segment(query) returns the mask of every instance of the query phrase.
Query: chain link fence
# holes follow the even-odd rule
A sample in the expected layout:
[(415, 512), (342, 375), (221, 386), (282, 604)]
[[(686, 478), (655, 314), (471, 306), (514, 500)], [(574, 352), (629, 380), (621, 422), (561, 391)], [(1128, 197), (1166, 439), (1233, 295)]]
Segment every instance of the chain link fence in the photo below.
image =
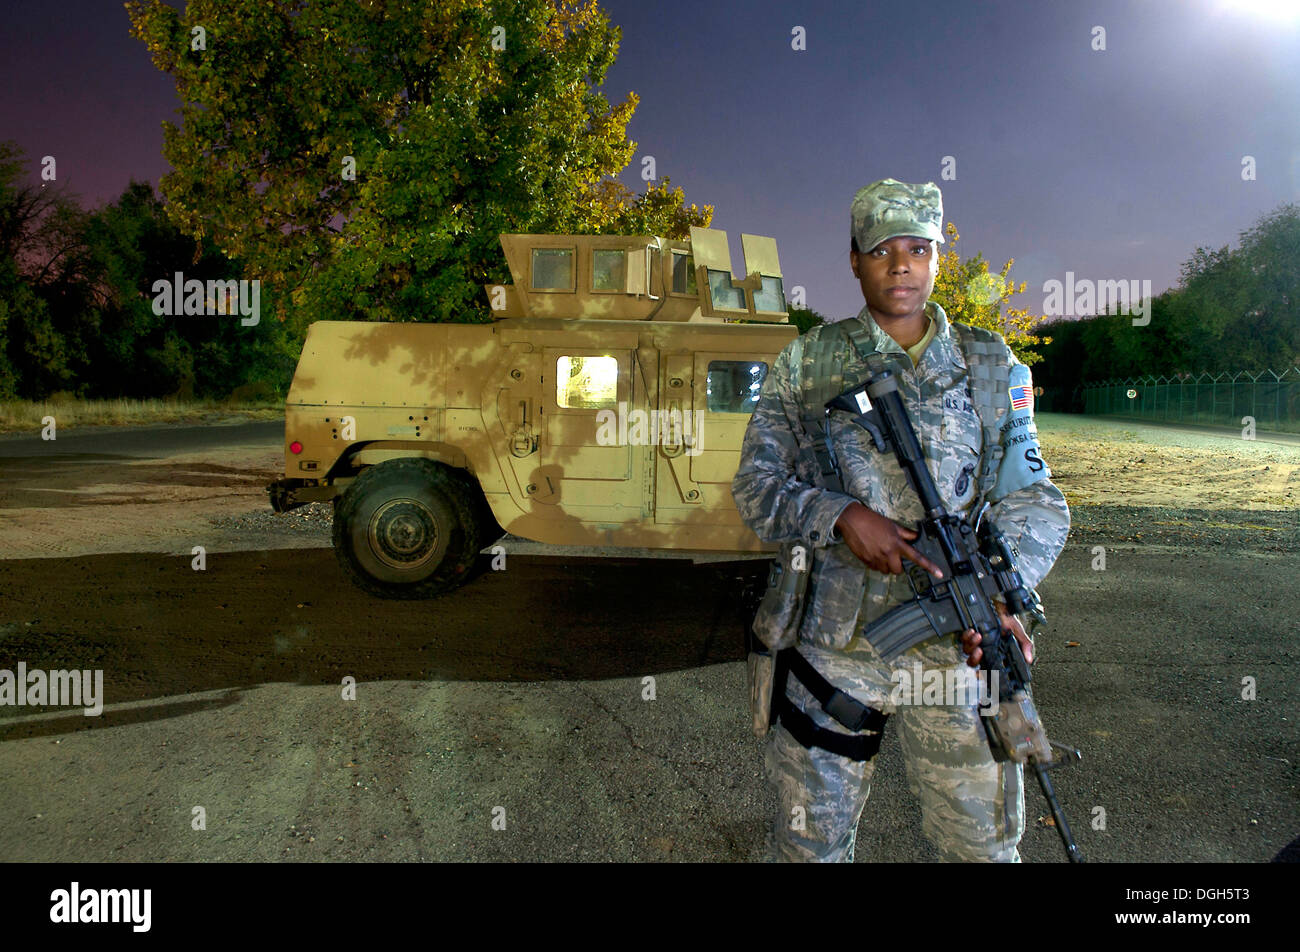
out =
[(1241, 428), (1243, 417), (1253, 417), (1257, 429), (1300, 432), (1300, 367), (1291, 367), (1279, 373), (1273, 370), (1195, 375), (1151, 376), (1086, 384), (1071, 395), (1048, 388), (1038, 401), (1038, 409), (1045, 411), (1081, 410), (1086, 414), (1107, 415), (1164, 422), (1221, 425)]

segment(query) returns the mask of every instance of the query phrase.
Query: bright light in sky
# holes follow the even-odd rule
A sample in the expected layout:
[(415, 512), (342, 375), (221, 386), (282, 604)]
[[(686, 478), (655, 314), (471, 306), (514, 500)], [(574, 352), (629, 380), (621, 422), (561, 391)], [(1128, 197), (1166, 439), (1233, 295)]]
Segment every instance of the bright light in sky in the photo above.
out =
[(1251, 16), (1276, 22), (1300, 22), (1300, 0), (1218, 0), (1218, 11)]

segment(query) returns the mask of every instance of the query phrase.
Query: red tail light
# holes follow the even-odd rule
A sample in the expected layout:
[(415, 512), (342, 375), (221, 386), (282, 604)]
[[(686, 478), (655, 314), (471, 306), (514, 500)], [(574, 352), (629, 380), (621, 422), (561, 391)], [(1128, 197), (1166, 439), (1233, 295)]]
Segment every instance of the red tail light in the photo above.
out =
[(291, 453), (296, 455), (301, 453), (303, 449), (301, 442), (294, 440), (289, 447)]

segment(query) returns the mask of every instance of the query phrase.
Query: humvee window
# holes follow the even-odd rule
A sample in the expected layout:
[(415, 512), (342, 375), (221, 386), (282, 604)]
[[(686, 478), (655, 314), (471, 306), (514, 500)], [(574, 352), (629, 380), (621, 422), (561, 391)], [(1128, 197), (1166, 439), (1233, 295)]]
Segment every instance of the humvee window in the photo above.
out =
[(561, 408), (582, 409), (615, 409), (617, 405), (618, 359), (612, 356), (573, 356), (558, 358), (556, 378), (557, 384), (556, 401)]
[(683, 294), (696, 295), (697, 289), (693, 260), (689, 254), (674, 252), (672, 256), (672, 292), (676, 294)]
[(782, 280), (778, 277), (764, 276), (762, 278), (762, 288), (754, 293), (755, 311), (786, 312), (787, 308), (783, 294)]
[(621, 291), (625, 289), (626, 252), (621, 249), (594, 249), (593, 256), (592, 291)]
[(742, 311), (747, 310), (743, 289), (733, 287), (731, 275), (719, 270), (708, 269), (708, 276), (713, 306), (717, 308), (734, 308)]
[(536, 248), (532, 250), (532, 290), (559, 290), (570, 291), (574, 290), (573, 264), (573, 249)]
[(752, 413), (760, 396), (762, 385), (768, 371), (767, 363), (751, 361), (710, 361), (707, 374), (707, 408), (709, 412), (736, 413)]

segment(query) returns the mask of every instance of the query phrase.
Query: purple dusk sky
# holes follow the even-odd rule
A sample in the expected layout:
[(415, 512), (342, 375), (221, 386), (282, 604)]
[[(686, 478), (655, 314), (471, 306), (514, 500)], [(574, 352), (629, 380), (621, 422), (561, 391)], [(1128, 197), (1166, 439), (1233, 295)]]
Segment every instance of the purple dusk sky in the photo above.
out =
[[(608, 0), (601, 5), (623, 30), (621, 50), (603, 89), (612, 102), (634, 90), (642, 100), (627, 130), (639, 151), (620, 179), (639, 192), (644, 155), (694, 203), (715, 205), (714, 226), (729, 231), (737, 271), (741, 231), (777, 239), (787, 288), (805, 287), (809, 306), (834, 318), (855, 314), (863, 303), (848, 264), (848, 205), (857, 188), (883, 177), (939, 183), (944, 193), (945, 218), (958, 224), (964, 258), (982, 251), (995, 271), (1013, 256), (1012, 278), (1029, 286), (1011, 305), (1042, 313), (1045, 280), (1148, 279), (1156, 294), (1177, 283), (1179, 266), (1197, 246), (1235, 245), (1241, 232), (1282, 203), (1300, 201), (1300, 2), (1296, 0), (1106, 0), (1102, 2), (740, 2)], [(113, 200), (133, 177), (155, 182), (165, 170), (160, 124), (177, 106), (169, 79), (154, 69), (142, 44), (130, 38), (124, 6), (115, 0), (10, 0), (0, 32), (0, 139), (14, 139), (28, 152), (35, 182), (41, 155), (55, 155), (60, 179), (90, 205)], [(806, 30), (806, 51), (791, 49), (793, 28)], [(1245, 156), (1255, 159), (1256, 181), (1242, 180)], [(1092, 49), (1094, 27), (1105, 28), (1105, 51)], [(942, 179), (945, 156), (955, 159), (956, 179)]]

